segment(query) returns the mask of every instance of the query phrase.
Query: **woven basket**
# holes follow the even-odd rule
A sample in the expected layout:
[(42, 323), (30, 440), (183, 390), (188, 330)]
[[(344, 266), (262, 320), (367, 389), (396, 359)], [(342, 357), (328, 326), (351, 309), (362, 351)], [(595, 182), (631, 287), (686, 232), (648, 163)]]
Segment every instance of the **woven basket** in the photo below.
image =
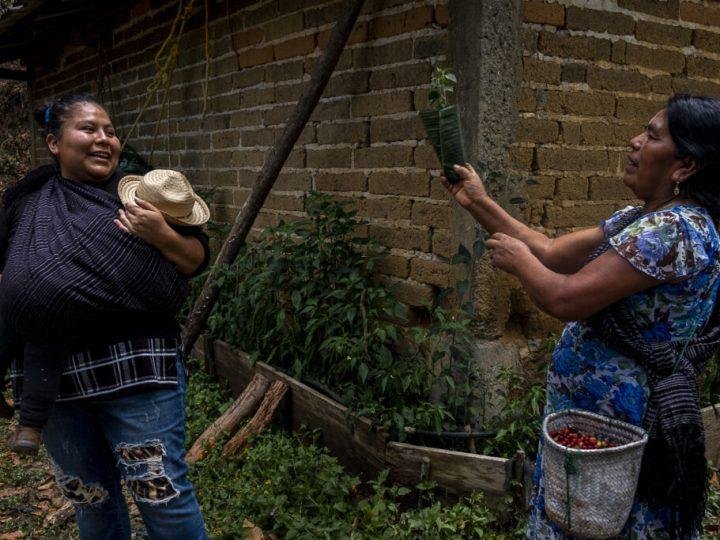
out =
[[(621, 421), (585, 411), (570, 409), (549, 415), (544, 419), (542, 431), (543, 442), (542, 465), (545, 488), (545, 507), (548, 517), (568, 532), (585, 538), (599, 539), (617, 536), (621, 531), (629, 515), (634, 498), (644, 447), (647, 442), (647, 434), (643, 429)], [(548, 434), (566, 427), (572, 427), (583, 433), (616, 443), (615, 447), (589, 450), (568, 448), (554, 441)]]

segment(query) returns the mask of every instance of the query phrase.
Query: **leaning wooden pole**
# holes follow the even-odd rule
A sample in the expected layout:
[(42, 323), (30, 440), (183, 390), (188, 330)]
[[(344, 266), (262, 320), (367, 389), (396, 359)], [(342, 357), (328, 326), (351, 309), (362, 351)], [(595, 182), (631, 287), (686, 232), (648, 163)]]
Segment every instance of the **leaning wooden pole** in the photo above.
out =
[(338, 61), (363, 6), (365, 0), (348, 0), (331, 34), (325, 50), (316, 66), (313, 76), (291, 115), (281, 136), (266, 158), (263, 167), (254, 183), (249, 196), (240, 210), (198, 298), (186, 322), (183, 333), (183, 349), (186, 356), (190, 353), (206, 322), (219, 295), (217, 280), (220, 268), (232, 264), (245, 241), (254, 221), (288, 157), (317, 104)]

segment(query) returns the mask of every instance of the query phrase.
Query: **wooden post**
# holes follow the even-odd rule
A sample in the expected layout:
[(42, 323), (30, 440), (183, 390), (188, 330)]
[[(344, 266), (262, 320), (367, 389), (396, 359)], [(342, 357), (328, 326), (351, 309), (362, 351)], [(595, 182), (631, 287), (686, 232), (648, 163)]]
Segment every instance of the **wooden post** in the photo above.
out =
[(256, 374), (241, 394), (230, 407), (201, 434), (187, 453), (185, 459), (188, 464), (192, 464), (202, 459), (208, 450), (214, 447), (223, 433), (233, 433), (243, 419), (250, 415), (255, 409), (270, 385), (269, 380), (260, 374)]
[(183, 333), (183, 349), (186, 356), (190, 353), (219, 295), (219, 288), (217, 278), (220, 268), (232, 264), (251, 229), (253, 223), (292, 149), (315, 108), (338, 61), (364, 3), (364, 0), (348, 0), (331, 34), (325, 50), (317, 64), (313, 76), (290, 117), (283, 133), (268, 155), (247, 199), (243, 205), (220, 252), (197, 300), (186, 322)]

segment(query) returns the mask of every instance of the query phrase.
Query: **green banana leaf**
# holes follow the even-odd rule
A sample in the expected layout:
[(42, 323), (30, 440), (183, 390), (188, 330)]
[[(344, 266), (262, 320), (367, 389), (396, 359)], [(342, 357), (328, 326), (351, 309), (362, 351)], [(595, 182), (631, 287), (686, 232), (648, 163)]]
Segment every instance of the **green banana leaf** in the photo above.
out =
[(427, 137), (434, 149), (442, 166), (445, 177), (452, 183), (457, 183), (460, 179), (453, 169), (453, 164), (466, 164), (462, 130), (457, 106), (450, 106), (437, 110), (425, 110), (418, 112), (426, 132)]

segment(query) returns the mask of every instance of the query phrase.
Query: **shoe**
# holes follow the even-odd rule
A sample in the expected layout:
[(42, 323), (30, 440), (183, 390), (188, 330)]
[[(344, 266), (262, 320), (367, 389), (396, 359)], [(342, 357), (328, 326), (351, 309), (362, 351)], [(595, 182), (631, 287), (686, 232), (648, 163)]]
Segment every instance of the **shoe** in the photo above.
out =
[(0, 418), (11, 419), (14, 415), (14, 408), (7, 402), (2, 394), (0, 394)]
[(11, 450), (19, 454), (32, 456), (36, 456), (38, 454), (41, 438), (41, 431), (39, 428), (24, 426), (18, 426), (14, 432), (10, 436), (8, 443)]

